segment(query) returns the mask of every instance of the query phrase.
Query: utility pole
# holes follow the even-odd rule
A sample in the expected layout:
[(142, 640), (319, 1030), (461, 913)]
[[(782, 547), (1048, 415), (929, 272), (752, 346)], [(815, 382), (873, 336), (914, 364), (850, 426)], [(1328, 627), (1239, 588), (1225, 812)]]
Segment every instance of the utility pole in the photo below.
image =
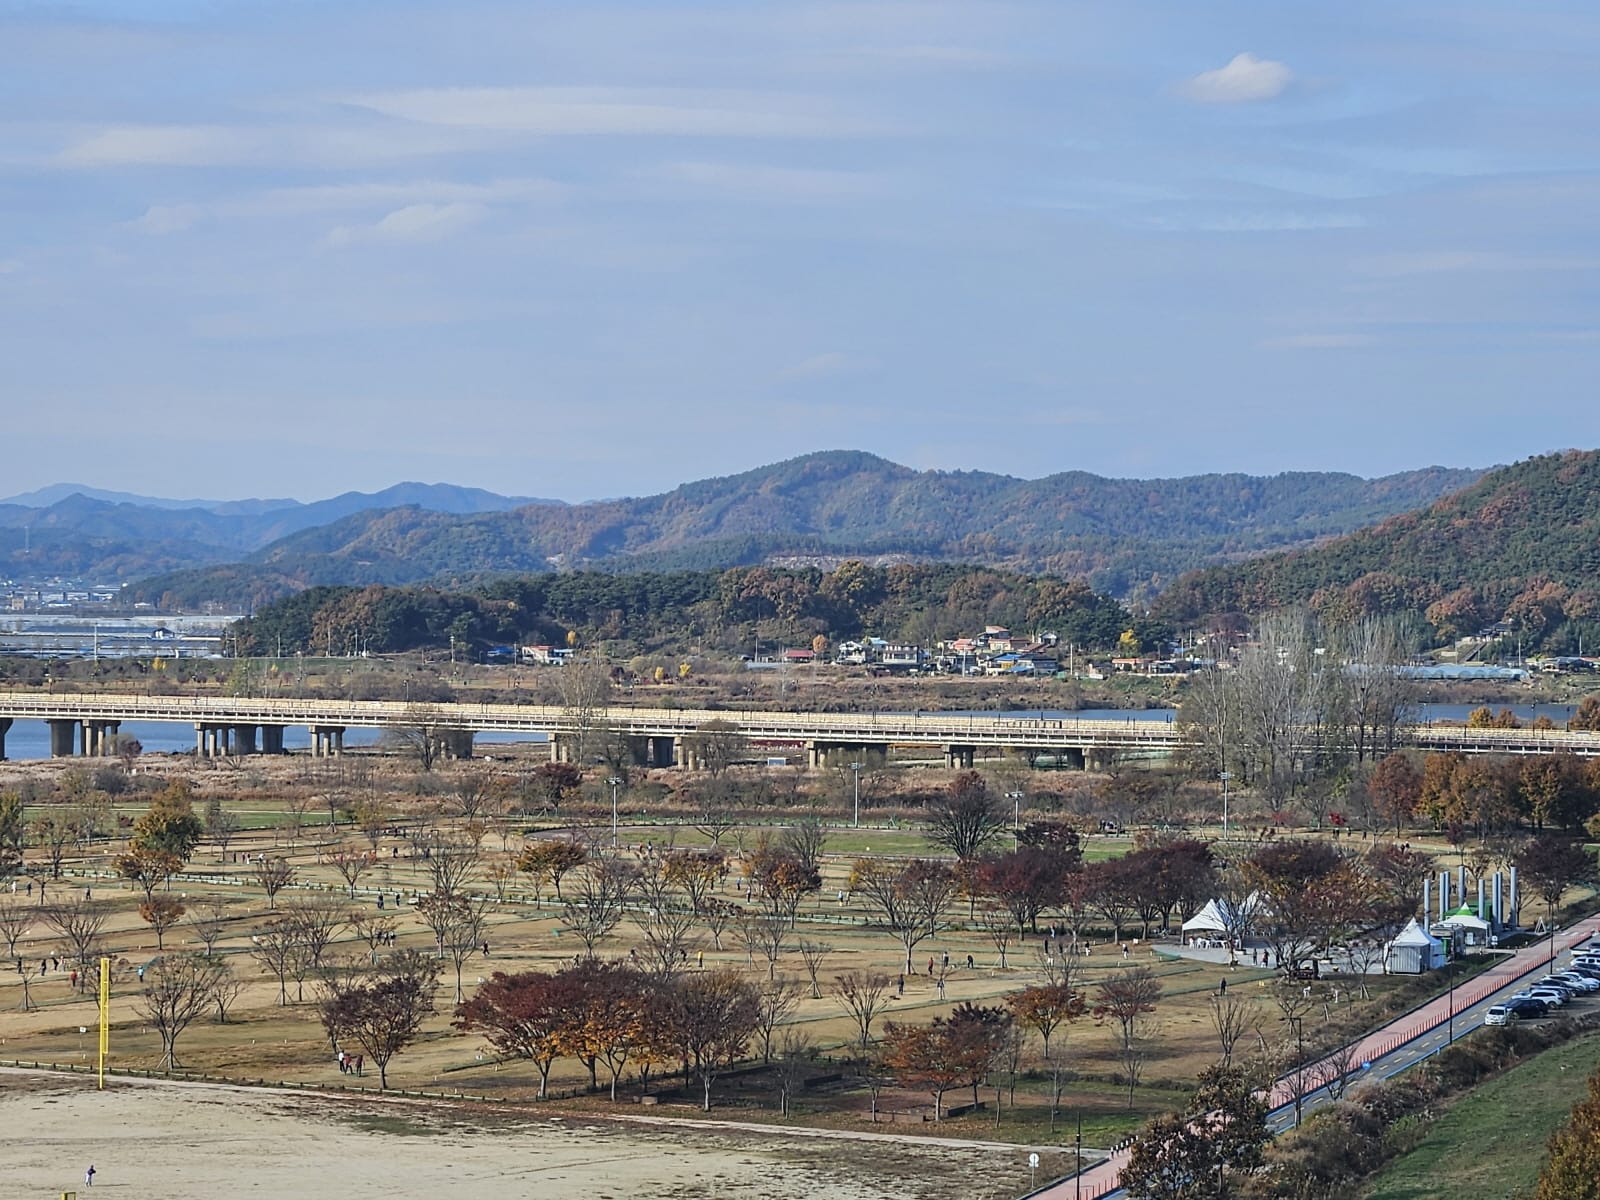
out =
[(859, 788), (860, 773), (865, 764), (857, 760), (847, 764), (853, 776), (854, 806), (853, 827), (859, 828), (860, 803)]

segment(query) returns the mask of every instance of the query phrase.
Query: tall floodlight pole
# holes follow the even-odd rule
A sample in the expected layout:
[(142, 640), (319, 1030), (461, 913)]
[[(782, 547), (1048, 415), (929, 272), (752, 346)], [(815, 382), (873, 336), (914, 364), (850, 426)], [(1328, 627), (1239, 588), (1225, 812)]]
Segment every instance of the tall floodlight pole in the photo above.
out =
[(100, 960), (99, 996), (98, 1090), (104, 1090), (105, 1067), (109, 1046), (110, 972), (110, 959), (103, 956)]
[(864, 763), (857, 761), (848, 763), (848, 769), (852, 772), (853, 784), (854, 811), (853, 820), (853, 827), (859, 827), (860, 807), (860, 800), (859, 783), (860, 773), (864, 767)]
[(1233, 776), (1231, 772), (1224, 770), (1218, 775), (1222, 783), (1222, 836), (1224, 841), (1228, 838), (1229, 815), (1229, 782)]
[(1014, 844), (1020, 840), (1020, 803), (1026, 793), (1020, 790), (1015, 790), (1006, 793), (1007, 798), (1013, 799), (1014, 805)]
[(619, 845), (618, 802), (618, 794), (622, 781), (620, 777), (612, 776), (607, 781), (612, 790), (613, 808), (613, 848), (616, 849)]

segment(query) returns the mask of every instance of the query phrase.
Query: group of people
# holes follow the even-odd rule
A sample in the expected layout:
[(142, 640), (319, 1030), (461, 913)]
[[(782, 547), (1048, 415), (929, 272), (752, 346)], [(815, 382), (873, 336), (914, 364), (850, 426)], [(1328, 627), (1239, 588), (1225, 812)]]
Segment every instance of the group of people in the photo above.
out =
[(336, 1061), (342, 1074), (353, 1074), (359, 1077), (363, 1075), (364, 1061), (364, 1055), (351, 1055), (341, 1049), (336, 1056)]

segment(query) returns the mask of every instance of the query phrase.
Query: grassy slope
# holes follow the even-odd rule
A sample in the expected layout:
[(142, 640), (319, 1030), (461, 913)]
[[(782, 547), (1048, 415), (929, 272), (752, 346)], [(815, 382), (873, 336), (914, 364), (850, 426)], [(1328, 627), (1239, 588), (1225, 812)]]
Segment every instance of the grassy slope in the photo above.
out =
[(1367, 1194), (1367, 1200), (1428, 1200), (1440, 1196), (1506, 1197), (1533, 1185), (1545, 1160), (1545, 1140), (1565, 1121), (1573, 1104), (1581, 1097), (1586, 1077), (1600, 1062), (1600, 1034), (1594, 1034), (1550, 1050), (1486, 1084), (1453, 1105), (1435, 1124), (1418, 1146), (1389, 1167)]

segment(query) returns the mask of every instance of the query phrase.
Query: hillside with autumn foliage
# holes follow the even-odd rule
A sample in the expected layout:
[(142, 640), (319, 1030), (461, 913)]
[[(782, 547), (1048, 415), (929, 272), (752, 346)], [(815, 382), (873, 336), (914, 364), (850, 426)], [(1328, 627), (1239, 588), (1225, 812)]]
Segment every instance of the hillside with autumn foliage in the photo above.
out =
[(1160, 598), (1157, 608), (1164, 617), (1187, 625), (1227, 612), (1255, 613), (1303, 604), (1335, 622), (1366, 614), (1412, 614), (1427, 625), (1424, 631), (1437, 645), (1501, 625), (1501, 633), (1522, 639), (1525, 647), (1561, 654), (1600, 649), (1600, 451), (1571, 451), (1533, 458), (1493, 472), (1472, 485), (1415, 512), (1404, 514), (1315, 548), (1277, 554), (1187, 574)]

